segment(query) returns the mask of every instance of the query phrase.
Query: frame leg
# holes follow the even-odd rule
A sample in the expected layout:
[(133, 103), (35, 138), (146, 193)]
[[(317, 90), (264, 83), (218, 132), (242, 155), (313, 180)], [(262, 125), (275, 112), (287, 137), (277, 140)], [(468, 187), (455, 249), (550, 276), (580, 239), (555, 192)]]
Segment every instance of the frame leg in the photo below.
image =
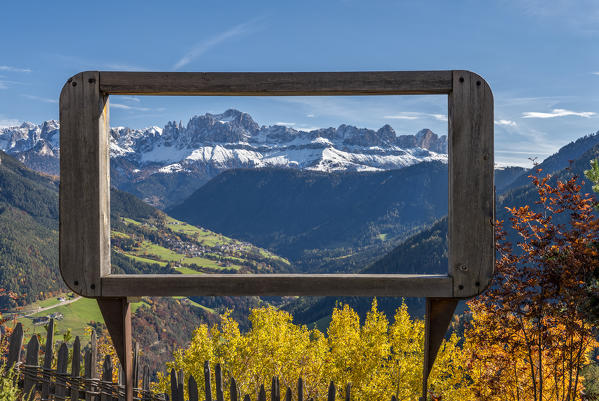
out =
[(459, 299), (445, 298), (438, 299), (434, 298), (426, 298), (426, 305), (425, 330), (424, 358), (423, 373), (423, 394), (421, 400), (426, 400), (428, 388), (428, 378), (441, 344), (450, 324)]
[(103, 316), (124, 373), (126, 401), (133, 401), (133, 386), (132, 341), (131, 319), (130, 306), (127, 298), (98, 298), (97, 301), (101, 312)]

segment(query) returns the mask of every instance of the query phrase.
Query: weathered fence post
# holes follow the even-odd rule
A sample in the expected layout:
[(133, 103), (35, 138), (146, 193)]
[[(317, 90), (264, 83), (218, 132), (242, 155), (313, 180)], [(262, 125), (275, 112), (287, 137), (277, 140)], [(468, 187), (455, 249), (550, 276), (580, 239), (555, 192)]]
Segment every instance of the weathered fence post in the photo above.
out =
[(260, 388), (258, 397), (258, 401), (266, 401), (266, 395), (264, 385), (262, 384)]
[(244, 397), (243, 401), (251, 401), (251, 399), (249, 395), (247, 393)]
[(188, 387), (189, 401), (199, 401), (199, 396), (198, 391), (197, 384), (194, 377), (190, 374), (188, 381)]
[(118, 384), (117, 388), (118, 398), (119, 401), (125, 401), (126, 394), (124, 393), (126, 392), (125, 383), (126, 382), (124, 369), (123, 369), (121, 364), (120, 363), (116, 366), (118, 366)]
[(290, 387), (287, 387), (286, 391), (285, 400), (286, 401), (292, 401), (292, 391)]
[(51, 381), (51, 375), (50, 375), (53, 357), (54, 326), (54, 319), (50, 319), (50, 321), (47, 327), (47, 335), (46, 339), (43, 372), (42, 395), (41, 394), (42, 400), (49, 400)]
[(33, 335), (30, 340), (27, 346), (26, 357), (24, 372), (24, 393), (28, 400), (33, 400), (35, 395), (37, 379), (39, 354), (39, 341), (37, 335)]
[(57, 357), (57, 364), (55, 384), (55, 389), (54, 394), (58, 397), (57, 399), (61, 400), (65, 398), (66, 392), (67, 371), (68, 367), (68, 353), (69, 355), (67, 344), (63, 342), (60, 347)]
[(212, 401), (211, 384), (210, 368), (209, 361), (205, 361), (204, 364), (204, 369), (205, 391), (205, 400), (208, 401)]
[(85, 397), (86, 401), (91, 401), (94, 399), (91, 393), (95, 391), (96, 387), (93, 381), (98, 379), (97, 364), (97, 340), (95, 332), (92, 332), (90, 345), (90, 349), (86, 351), (85, 358), (85, 376), (86, 380), (85, 391)]
[(336, 391), (336, 389), (333, 381), (331, 381), (329, 387), (328, 392), (328, 396), (327, 400), (330, 401), (335, 401)]
[(220, 363), (217, 363), (215, 367), (215, 377), (216, 393), (216, 397), (217, 401), (224, 401), (223, 387), (222, 382), (222, 371)]
[(182, 369), (180, 369), (178, 373), (178, 392), (177, 390), (178, 395), (178, 399), (172, 401), (184, 401), (184, 373)]
[(178, 390), (177, 377), (174, 367), (171, 371), (170, 375), (171, 383), (170, 388), (171, 386), (171, 397), (172, 401), (178, 401), (179, 397), (178, 396)]
[(232, 376), (230, 383), (230, 401), (238, 401), (238, 390), (236, 382), (234, 378)]
[(271, 390), (271, 401), (280, 401), (280, 396), (279, 381), (277, 376), (272, 377)]
[(304, 399), (303, 380), (301, 377), (298, 379), (297, 390), (297, 394), (298, 392), (297, 399), (299, 401), (303, 401)]
[(149, 382), (150, 382), (149, 373), (149, 368), (146, 366), (143, 371), (142, 386), (142, 401), (149, 401), (151, 396)]
[(113, 369), (112, 365), (112, 361), (109, 355), (106, 355), (104, 360), (103, 367), (103, 371), (101, 385), (100, 387), (101, 401), (112, 401), (112, 373)]
[(71, 401), (79, 401), (80, 385), (80, 380), (81, 376), (80, 373), (81, 361), (80, 340), (77, 335), (73, 344), (73, 350), (71, 370)]
[(7, 368), (11, 368), (16, 363), (20, 360), (20, 355), (23, 342), (23, 331), (22, 324), (18, 323), (11, 334), (9, 348), (9, 352), (7, 360)]

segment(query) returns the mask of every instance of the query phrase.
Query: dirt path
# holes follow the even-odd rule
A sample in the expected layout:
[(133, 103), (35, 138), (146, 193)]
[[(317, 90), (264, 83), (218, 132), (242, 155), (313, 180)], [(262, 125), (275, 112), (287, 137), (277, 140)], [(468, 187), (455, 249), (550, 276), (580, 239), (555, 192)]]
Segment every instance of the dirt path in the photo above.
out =
[(20, 316), (18, 317), (26, 317), (55, 308), (57, 307), (66, 305), (74, 302), (82, 298), (79, 295), (78, 297), (71, 299), (65, 300), (57, 304), (46, 307), (36, 309)]

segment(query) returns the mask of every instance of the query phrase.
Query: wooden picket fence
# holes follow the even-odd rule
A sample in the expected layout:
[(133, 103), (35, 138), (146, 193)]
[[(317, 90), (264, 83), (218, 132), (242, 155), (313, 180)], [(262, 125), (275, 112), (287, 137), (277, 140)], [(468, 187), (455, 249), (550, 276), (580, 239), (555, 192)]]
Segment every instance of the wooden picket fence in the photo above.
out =
[[(40, 343), (37, 336), (32, 336), (25, 349), (25, 360), (22, 362), (23, 329), (21, 323), (17, 324), (10, 337), (8, 351), (6, 358), (6, 366), (15, 367), (18, 374), (18, 383), (26, 396), (24, 400), (91, 401), (125, 401), (125, 389), (122, 369), (119, 369), (119, 382), (114, 384), (112, 380), (113, 370), (112, 361), (109, 356), (105, 356), (101, 378), (97, 371), (97, 343), (95, 333), (92, 333), (90, 347), (86, 350), (83, 360), (85, 374), (81, 377), (81, 366), (82, 362), (80, 338), (76, 337), (72, 345), (71, 369), (68, 369), (69, 355), (69, 348), (64, 342), (60, 345), (56, 358), (56, 368), (52, 369), (54, 356), (54, 320), (49, 320), (44, 351), (43, 365), (39, 364)], [(134, 388), (134, 400), (145, 401), (165, 401), (169, 398), (165, 394), (159, 395), (153, 394), (150, 390), (150, 373), (148, 368), (142, 370), (141, 383), (141, 388)], [(134, 378), (134, 383), (140, 383), (139, 351), (136, 346), (133, 364)]]
[[(213, 397), (212, 390), (211, 374), (209, 362), (204, 362), (204, 399), (207, 401), (225, 401), (223, 387), (222, 372), (220, 364), (216, 364), (214, 375), (215, 381), (216, 397)], [(173, 368), (170, 373), (170, 385), (172, 401), (184, 401), (184, 375), (182, 370), (176, 372)], [(295, 397), (290, 387), (286, 388), (285, 394), (283, 399), (286, 401), (298, 400), (296, 401), (316, 401), (312, 398), (304, 399), (303, 379), (299, 377)], [(231, 377), (229, 385), (229, 397), (230, 401), (251, 401), (250, 395), (245, 394), (242, 399), (235, 379)], [(191, 374), (188, 379), (188, 401), (199, 401), (198, 386), (194, 377)], [(270, 401), (281, 401), (281, 390), (278, 377), (273, 377), (271, 382)], [(332, 381), (328, 387), (327, 401), (336, 401), (336, 386)], [(267, 401), (266, 391), (264, 385), (261, 385), (259, 392), (257, 396), (257, 401)], [(349, 383), (345, 388), (344, 401), (351, 401), (351, 386)], [(396, 401), (394, 396), (391, 401)]]
[[(102, 377), (98, 378), (97, 365), (97, 344), (95, 333), (92, 333), (90, 347), (86, 350), (84, 358), (84, 375), (80, 376), (81, 368), (81, 349), (80, 340), (77, 336), (72, 346), (71, 370), (68, 369), (69, 349), (65, 342), (60, 345), (57, 355), (56, 369), (52, 369), (54, 353), (54, 321), (50, 320), (47, 330), (43, 365), (39, 366), (39, 357), (40, 345), (37, 336), (32, 336), (25, 349), (25, 362), (21, 361), (23, 338), (23, 329), (21, 323), (17, 324), (11, 336), (6, 361), (8, 367), (16, 367), (18, 374), (18, 382), (23, 391), (27, 395), (26, 400), (84, 401), (125, 401), (124, 379), (120, 367), (118, 384), (112, 381), (113, 368), (111, 358), (106, 356), (103, 365)], [(170, 373), (170, 394), (155, 394), (150, 391), (150, 373), (147, 367), (142, 371), (140, 388), (134, 388), (134, 400), (143, 401), (184, 401), (184, 372), (172, 369)], [(204, 364), (204, 401), (224, 401), (223, 380), (222, 370), (220, 364), (215, 364), (213, 387), (210, 365), (207, 360)], [(313, 398), (305, 398), (303, 378), (299, 378), (295, 395), (290, 387), (285, 388), (284, 401), (317, 401)], [(231, 378), (229, 383), (229, 401), (252, 401), (251, 396), (247, 394), (241, 395), (235, 379)], [(189, 375), (187, 382), (188, 401), (199, 401), (198, 385), (193, 375)], [(281, 401), (281, 390), (278, 377), (272, 377), (269, 401)], [(140, 384), (139, 350), (136, 345), (133, 364), (134, 383)], [(326, 401), (336, 401), (337, 387), (330, 381)], [(262, 384), (255, 400), (260, 401), (267, 401), (266, 390)], [(347, 384), (342, 395), (345, 401), (351, 401), (351, 384)], [(212, 387), (217, 390), (213, 398)], [(391, 396), (391, 401), (397, 401), (395, 396)]]

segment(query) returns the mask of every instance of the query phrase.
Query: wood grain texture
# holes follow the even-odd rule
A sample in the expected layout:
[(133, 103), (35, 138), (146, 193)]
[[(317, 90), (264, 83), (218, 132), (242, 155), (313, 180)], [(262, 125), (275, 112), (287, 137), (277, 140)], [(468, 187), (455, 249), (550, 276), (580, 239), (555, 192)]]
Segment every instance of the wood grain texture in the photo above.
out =
[[(440, 297), (469, 297), (480, 293), (486, 286), (493, 271), (494, 258), (492, 224), (494, 214), (493, 179), (493, 98), (488, 85), (480, 76), (467, 71), (410, 71), (246, 73), (104, 72), (92, 71), (78, 74), (69, 80), (63, 89), (60, 101), (61, 134), (60, 261), (61, 272), (66, 283), (76, 293), (90, 297), (205, 295), (317, 295)], [(203, 276), (167, 275), (124, 276), (110, 274), (108, 117), (108, 96), (114, 94), (163, 95), (206, 95), (257, 96), (449, 94), (449, 239), (450, 243), (449, 276), (369, 275), (207, 275)]]
[(65, 85), (60, 96), (60, 122), (61, 126), (60, 143), (60, 167), (61, 171), (60, 192), (60, 231), (59, 242), (60, 270), (63, 278), (68, 287), (78, 294), (91, 297), (101, 295), (101, 283), (99, 279), (101, 275), (110, 273), (109, 181), (108, 112), (108, 97), (99, 92), (99, 72), (83, 72), (70, 79)]
[[(72, 362), (71, 369), (71, 376), (75, 384), (80, 376), (81, 357), (80, 344), (80, 338), (77, 336), (75, 339), (73, 346)], [(71, 401), (79, 401), (79, 393), (80, 393), (78, 384), (71, 386)]]
[(56, 398), (54, 399), (60, 400), (64, 399), (66, 394), (66, 381), (68, 365), (69, 353), (68, 349), (67, 344), (63, 342), (60, 347), (58, 352), (57, 359), (57, 366), (56, 370), (58, 374), (56, 380), (54, 392), (55, 392)]
[(494, 266), (494, 200), (493, 97), (489, 86), (479, 75), (466, 71), (453, 71), (453, 89), (449, 97), (449, 219), (449, 273), (454, 279), (453, 296), (463, 298), (477, 295), (485, 289), (492, 275)]
[(103, 297), (117, 297), (126, 294), (132, 296), (189, 296), (193, 295), (214, 296), (251, 296), (255, 295), (272, 296), (292, 295), (303, 296), (388, 296), (422, 297), (429, 296), (452, 297), (452, 278), (444, 275), (334, 274), (266, 274), (244, 275), (216, 274), (194, 275), (149, 275), (110, 275), (103, 278)]
[(235, 73), (205, 72), (100, 72), (100, 89), (103, 93), (125, 95), (193, 95), (216, 96), (247, 96), (364, 95), (372, 94), (385, 95), (430, 94), (448, 94), (452, 87), (452, 71), (370, 71), (368, 72), (239, 72)]
[(8, 355), (6, 364), (10, 368), (15, 364), (20, 361), (21, 350), (24, 336), (23, 328), (21, 323), (17, 323), (17, 324), (10, 337), (10, 342)]
[[(25, 364), (32, 367), (34, 366), (38, 366), (39, 355), (39, 351), (40, 347), (37, 335), (33, 335), (30, 340), (27, 346), (26, 357)], [(26, 399), (30, 401), (35, 398), (35, 394), (34, 387), (37, 381), (37, 377), (35, 379), (29, 375), (24, 375), (24, 385), (23, 392)]]

